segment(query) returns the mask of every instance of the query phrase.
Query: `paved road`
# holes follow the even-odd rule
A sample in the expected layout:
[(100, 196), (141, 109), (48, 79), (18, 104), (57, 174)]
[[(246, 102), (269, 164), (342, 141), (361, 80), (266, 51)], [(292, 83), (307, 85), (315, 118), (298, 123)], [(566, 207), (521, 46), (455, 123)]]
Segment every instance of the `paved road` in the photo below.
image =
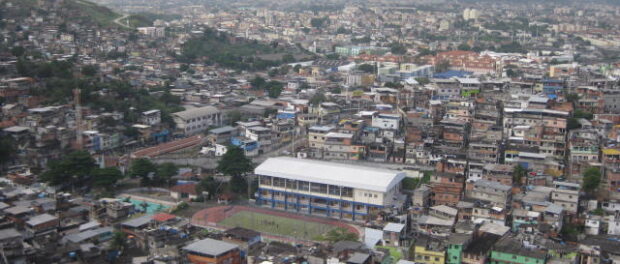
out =
[[(170, 162), (180, 166), (192, 166), (201, 167), (205, 169), (215, 169), (217, 165), (219, 158), (203, 156), (189, 157), (169, 157), (163, 156), (151, 159), (157, 163), (161, 163)], [(281, 156), (286, 156), (282, 153), (285, 151), (291, 152), (291, 143), (282, 146), (276, 149), (252, 158), (252, 160), (255, 164), (259, 164), (266, 160), (267, 158)], [(303, 146), (305, 143), (305, 136), (304, 138), (300, 138), (295, 141), (295, 146)]]
[(122, 16), (113, 20), (113, 22), (123, 27), (128, 28), (132, 28), (128, 26), (127, 25), (122, 23), (121, 21), (129, 16), (128, 14), (123, 14)]

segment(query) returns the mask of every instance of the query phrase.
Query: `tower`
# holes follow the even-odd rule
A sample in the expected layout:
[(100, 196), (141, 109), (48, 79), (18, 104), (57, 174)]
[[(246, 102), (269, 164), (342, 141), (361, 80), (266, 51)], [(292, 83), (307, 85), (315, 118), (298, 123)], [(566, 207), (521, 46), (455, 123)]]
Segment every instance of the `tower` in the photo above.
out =
[(74, 88), (76, 89), (73, 89), (74, 100), (76, 115), (75, 113), (76, 127), (76, 139), (77, 147), (79, 150), (83, 149), (83, 145), (82, 124), (82, 113), (80, 99), (81, 90), (78, 88)]

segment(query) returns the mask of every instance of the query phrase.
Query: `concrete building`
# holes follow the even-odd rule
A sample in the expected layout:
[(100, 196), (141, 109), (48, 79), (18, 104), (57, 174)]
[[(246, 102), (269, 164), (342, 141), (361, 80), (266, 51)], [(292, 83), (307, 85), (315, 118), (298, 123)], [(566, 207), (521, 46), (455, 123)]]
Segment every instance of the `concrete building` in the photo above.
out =
[(192, 135), (205, 132), (212, 126), (221, 126), (222, 121), (221, 112), (216, 108), (212, 106), (206, 106), (173, 113), (172, 116), (174, 121), (178, 132), (185, 135)]
[(240, 264), (243, 262), (241, 256), (239, 247), (237, 245), (227, 242), (207, 238), (190, 244), (184, 247), (183, 250), (186, 254), (186, 258), (190, 263), (199, 264)]
[(268, 159), (256, 168), (255, 172), (259, 177), (259, 184), (257, 202), (261, 206), (296, 212), (301, 212), (313, 215), (336, 218), (354, 221), (365, 221), (385, 208), (398, 207), (402, 197), (400, 193), (400, 183), (405, 178), (405, 173), (389, 170), (327, 162), (282, 157)]
[(511, 186), (506, 185), (496, 182), (484, 180), (479, 180), (473, 183), (473, 189), (466, 191), (466, 197), (473, 199), (481, 200), (490, 202), (497, 206), (504, 208), (507, 204), (511, 196)]

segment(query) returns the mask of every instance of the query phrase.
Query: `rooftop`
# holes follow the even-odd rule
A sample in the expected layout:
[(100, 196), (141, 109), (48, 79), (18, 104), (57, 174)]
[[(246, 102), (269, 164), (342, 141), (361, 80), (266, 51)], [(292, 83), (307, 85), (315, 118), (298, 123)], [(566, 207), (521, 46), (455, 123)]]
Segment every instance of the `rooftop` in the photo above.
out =
[(134, 228), (140, 227), (145, 225), (152, 221), (152, 216), (150, 215), (145, 215), (138, 217), (124, 222), (123, 221), (122, 226), (126, 226)]
[(255, 173), (261, 175), (272, 176), (295, 180), (309, 181), (319, 183), (343, 186), (374, 191), (385, 192), (389, 190), (399, 183), (405, 178), (405, 173), (392, 170), (382, 169), (371, 167), (312, 160), (284, 157), (278, 157), (276, 158), (269, 158), (255, 169)]
[(207, 238), (207, 239), (200, 240), (190, 244), (183, 248), (183, 249), (187, 251), (214, 256), (217, 256), (230, 251), (238, 248), (238, 246), (234, 244), (222, 241)]
[(58, 219), (57, 217), (46, 213), (47, 214), (43, 214), (35, 216), (31, 218), (26, 222), (28, 224), (26, 225), (34, 226)]
[(184, 120), (187, 120), (195, 118), (204, 116), (205, 115), (218, 113), (219, 111), (216, 107), (210, 106), (203, 106), (205, 107), (201, 107), (187, 110), (179, 112), (172, 113), (172, 115), (176, 116)]
[(496, 251), (515, 255), (522, 256), (539, 259), (545, 259), (547, 254), (542, 251), (538, 250), (531, 250), (524, 247), (519, 241), (514, 238), (508, 237), (504, 237), (497, 242), (493, 248), (493, 251)]
[(405, 225), (404, 224), (394, 223), (388, 223), (383, 229), (384, 231), (393, 232), (401, 232), (405, 227)]

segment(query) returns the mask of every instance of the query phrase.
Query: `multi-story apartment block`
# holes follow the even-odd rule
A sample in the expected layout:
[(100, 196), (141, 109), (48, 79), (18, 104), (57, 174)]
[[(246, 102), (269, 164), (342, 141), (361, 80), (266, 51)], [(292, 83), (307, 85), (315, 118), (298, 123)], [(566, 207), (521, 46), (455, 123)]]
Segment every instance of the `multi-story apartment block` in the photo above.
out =
[(554, 183), (555, 189), (551, 193), (551, 199), (553, 203), (562, 207), (567, 214), (575, 214), (578, 212), (579, 202), (579, 195), (580, 185), (576, 183), (563, 182), (555, 181)]
[(432, 205), (446, 205), (456, 207), (461, 198), (461, 194), (464, 187), (464, 175), (449, 173), (443, 173), (437, 172), (431, 178), (431, 201)]

